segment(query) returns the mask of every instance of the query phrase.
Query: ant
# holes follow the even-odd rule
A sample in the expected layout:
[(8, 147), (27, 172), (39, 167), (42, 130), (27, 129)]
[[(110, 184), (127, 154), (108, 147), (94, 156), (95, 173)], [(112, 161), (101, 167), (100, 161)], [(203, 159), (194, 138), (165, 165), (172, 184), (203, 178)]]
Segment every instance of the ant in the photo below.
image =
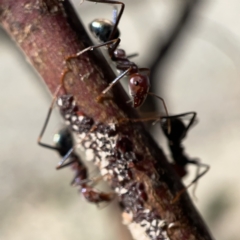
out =
[[(96, 45), (90, 46), (79, 52), (75, 54), (66, 57), (67, 62), (70, 60), (78, 57), (85, 52), (94, 50), (103, 46), (106, 46), (108, 50), (108, 53), (112, 61), (116, 63), (116, 68), (122, 72), (122, 73), (113, 80), (101, 93), (97, 98), (97, 101), (100, 102), (104, 97), (107, 92), (120, 80), (125, 76), (129, 76), (129, 92), (132, 98), (134, 108), (140, 107), (144, 102), (148, 94), (154, 96), (162, 101), (167, 117), (168, 115), (167, 108), (165, 102), (162, 98), (151, 92), (149, 92), (150, 84), (149, 77), (150, 73), (150, 69), (146, 68), (139, 68), (134, 62), (130, 61), (123, 49), (118, 48), (121, 41), (119, 37), (115, 37), (119, 35), (118, 25), (122, 15), (125, 7), (124, 3), (117, 1), (90, 0), (89, 0), (86, 1), (101, 3), (116, 4), (122, 5), (118, 15), (115, 14), (114, 19), (114, 23), (107, 20), (101, 19), (97, 19), (93, 21), (90, 25), (90, 29), (94, 34), (102, 43)], [(110, 29), (111, 33), (109, 34)], [(170, 123), (169, 128), (170, 130)]]
[[(80, 191), (87, 201), (98, 204), (102, 202), (110, 202), (115, 197), (115, 193), (107, 193), (96, 191), (88, 182), (93, 181), (88, 179), (88, 172), (86, 167), (83, 163), (79, 156), (74, 152), (74, 142), (72, 134), (68, 128), (64, 128), (59, 131), (54, 136), (54, 141), (55, 145), (54, 146), (46, 144), (41, 142), (41, 140), (45, 131), (51, 115), (54, 104), (57, 98), (58, 93), (63, 84), (60, 84), (55, 93), (45, 121), (42, 129), (38, 138), (38, 144), (43, 147), (51, 149), (57, 151), (62, 158), (62, 159), (59, 163), (56, 168), (57, 170), (65, 167), (70, 166), (75, 173), (73, 180), (71, 181), (71, 185), (78, 186), (80, 187)], [(59, 102), (62, 102), (64, 98), (73, 99), (73, 96), (64, 94), (58, 97)], [(63, 73), (62, 82), (64, 77), (67, 71)], [(78, 109), (74, 108), (70, 111), (75, 111)]]
[[(124, 118), (119, 121), (124, 122), (128, 121), (133, 122), (139, 122), (155, 120), (155, 122), (161, 120), (161, 126), (162, 130), (168, 141), (168, 145), (174, 162), (172, 165), (175, 170), (179, 176), (179, 177), (183, 178), (187, 173), (186, 168), (188, 164), (193, 164), (197, 166), (196, 177), (192, 180), (190, 184), (179, 191), (172, 202), (176, 202), (179, 198), (188, 188), (194, 184), (196, 184), (199, 179), (208, 172), (210, 166), (206, 164), (200, 162), (196, 159), (191, 159), (185, 154), (184, 149), (182, 145), (182, 141), (186, 138), (188, 131), (193, 124), (196, 118), (196, 112), (188, 112), (176, 115), (168, 116), (154, 117), (139, 119), (130, 119)], [(192, 116), (188, 124), (186, 126), (180, 118), (188, 115)], [(170, 133), (168, 130), (168, 122), (165, 120), (169, 120), (171, 128)], [(199, 173), (199, 169), (203, 166), (205, 168), (203, 172)], [(193, 194), (195, 195), (196, 185), (193, 190)]]
[[(184, 193), (188, 188), (194, 184), (196, 184), (199, 179), (208, 172), (210, 166), (204, 163), (200, 163), (198, 159), (191, 159), (185, 154), (184, 149), (182, 145), (182, 141), (186, 138), (188, 131), (193, 124), (195, 120), (196, 116), (196, 112), (188, 112), (186, 113), (163, 117), (161, 117), (161, 127), (165, 136), (168, 140), (168, 144), (174, 163), (171, 164), (182, 179), (187, 173), (186, 168), (188, 164), (193, 164), (197, 166), (196, 177), (192, 180), (190, 184), (178, 192), (173, 201), (174, 202), (178, 200), (182, 193)], [(180, 118), (188, 115), (192, 115), (192, 116), (188, 124), (186, 126)], [(168, 126), (164, 120), (169, 118), (171, 126), (171, 133), (168, 132)], [(199, 173), (200, 166), (206, 169), (201, 173)], [(196, 185), (193, 190), (193, 194), (195, 195)]]

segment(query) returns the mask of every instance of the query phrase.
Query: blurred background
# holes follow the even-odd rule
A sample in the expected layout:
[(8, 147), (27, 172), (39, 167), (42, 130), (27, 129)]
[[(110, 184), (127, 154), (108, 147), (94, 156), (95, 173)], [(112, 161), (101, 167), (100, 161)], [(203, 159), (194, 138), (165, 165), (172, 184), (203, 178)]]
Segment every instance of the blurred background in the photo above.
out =
[[(155, 93), (162, 96), (166, 102), (171, 115), (195, 110), (198, 114), (198, 122), (189, 132), (184, 144), (186, 152), (190, 157), (197, 158), (211, 166), (210, 171), (199, 181), (196, 193), (198, 200), (194, 202), (210, 229), (214, 237), (219, 240), (238, 240), (240, 233), (239, 223), (240, 205), (240, 176), (239, 172), (240, 160), (239, 134), (240, 130), (240, 84), (239, 80), (240, 70), (240, 35), (239, 20), (240, 4), (239, 0), (197, 1), (190, 9), (187, 24), (179, 27), (181, 33), (166, 55), (157, 60), (159, 51), (171, 35), (185, 8), (186, 1), (168, 0), (131, 0), (125, 1), (126, 9), (120, 22), (121, 38), (121, 46), (129, 53), (140, 53), (134, 60), (140, 67), (152, 67), (152, 85)], [(39, 147), (36, 142), (50, 104), (51, 98), (40, 78), (25, 60), (24, 56), (0, 27), (0, 131), (0, 240), (24, 239), (47, 240), (53, 239), (64, 240), (68, 239), (75, 240), (95, 239), (100, 240), (126, 240), (131, 238), (121, 222), (121, 218), (116, 203), (112, 203), (99, 210), (95, 205), (86, 203), (77, 190), (70, 186), (72, 175), (70, 170), (55, 171), (55, 167), (60, 158), (52, 151)], [(112, 5), (98, 4), (86, 2), (80, 5), (78, 0), (73, 2), (87, 28), (89, 23), (96, 18), (112, 19)], [(50, 143), (53, 135), (63, 124), (55, 111), (44, 140)], [(159, 127), (155, 126), (152, 130), (154, 137), (165, 149), (166, 154), (170, 157), (166, 142)], [(145, 113), (149, 109), (160, 113), (160, 103), (149, 102), (144, 108)], [(187, 184), (195, 175), (195, 166), (189, 168), (189, 177), (184, 180)]]

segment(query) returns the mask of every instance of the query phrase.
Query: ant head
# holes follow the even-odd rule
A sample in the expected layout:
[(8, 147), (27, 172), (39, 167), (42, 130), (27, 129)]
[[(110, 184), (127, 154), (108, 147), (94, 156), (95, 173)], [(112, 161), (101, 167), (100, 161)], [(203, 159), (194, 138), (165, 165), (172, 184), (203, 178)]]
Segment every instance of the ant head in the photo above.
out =
[(61, 156), (65, 156), (68, 152), (73, 146), (73, 140), (72, 135), (69, 129), (68, 128), (64, 128), (60, 130), (54, 135), (54, 136), (53, 140), (56, 146), (59, 150), (58, 151)]
[(167, 119), (163, 119), (161, 122), (161, 126), (163, 131), (165, 135), (168, 139), (170, 141), (174, 143), (178, 143), (182, 141), (185, 138), (186, 134), (186, 127), (183, 122), (183, 121), (178, 118), (170, 118), (171, 130), (170, 134), (168, 131), (168, 123)]
[[(95, 19), (89, 24), (89, 28), (92, 33), (100, 42), (104, 42), (108, 41), (111, 33), (113, 29), (114, 25), (112, 22), (106, 19)], [(118, 38), (120, 34), (119, 30), (117, 28), (113, 37), (113, 39)]]
[(141, 73), (135, 73), (130, 75), (129, 84), (129, 90), (130, 94), (133, 98), (133, 107), (136, 108), (142, 105), (146, 98), (149, 90), (150, 84), (148, 76), (140, 74)]

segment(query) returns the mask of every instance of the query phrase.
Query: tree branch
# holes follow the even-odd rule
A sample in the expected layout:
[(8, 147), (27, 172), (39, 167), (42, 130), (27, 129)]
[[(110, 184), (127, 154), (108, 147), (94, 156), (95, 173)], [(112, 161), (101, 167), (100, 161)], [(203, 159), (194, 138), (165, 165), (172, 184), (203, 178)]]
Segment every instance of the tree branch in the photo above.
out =
[[(17, 43), (26, 55), (31, 63), (42, 77), (52, 94), (60, 84), (60, 78), (63, 71), (68, 66), (72, 71), (67, 74), (64, 83), (67, 93), (73, 95), (78, 108), (84, 115), (92, 119), (96, 128), (91, 133), (87, 134), (89, 144), (84, 145), (86, 150), (93, 150), (93, 159), (102, 173), (106, 173), (105, 178), (118, 195), (124, 221), (128, 226), (135, 239), (179, 239), (212, 239), (204, 223), (192, 204), (187, 194), (183, 194), (178, 202), (171, 203), (175, 196), (183, 187), (179, 178), (170, 166), (162, 152), (140, 123), (129, 123), (123, 124), (119, 123), (119, 119), (132, 117), (136, 115), (126, 102), (127, 98), (120, 85), (114, 87), (109, 96), (103, 103), (99, 103), (96, 99), (107, 85), (115, 77), (107, 63), (97, 51), (89, 52), (82, 55), (77, 59), (71, 60), (71, 64), (66, 67), (65, 58), (92, 44), (68, 1), (61, 3), (56, 0), (0, 0), (0, 20), (3, 27)], [(106, 147), (106, 141), (110, 146), (110, 150), (101, 147)], [(82, 130), (74, 130), (80, 135)]]

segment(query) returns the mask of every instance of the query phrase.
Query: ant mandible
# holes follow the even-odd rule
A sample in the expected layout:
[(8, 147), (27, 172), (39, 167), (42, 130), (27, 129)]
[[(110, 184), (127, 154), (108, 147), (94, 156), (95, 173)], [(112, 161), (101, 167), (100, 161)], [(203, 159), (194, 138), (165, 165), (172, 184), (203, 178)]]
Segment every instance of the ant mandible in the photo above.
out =
[[(117, 4), (121, 5), (119, 13), (115, 18), (114, 24), (107, 20), (99, 19), (94, 20), (90, 25), (90, 29), (99, 40), (103, 42), (97, 45), (90, 46), (79, 52), (73, 55), (66, 57), (66, 61), (79, 57), (82, 54), (88, 51), (91, 51), (95, 49), (103, 46), (107, 46), (109, 55), (112, 60), (116, 63), (116, 68), (122, 72), (119, 76), (118, 76), (111, 82), (107, 88), (105, 88), (97, 98), (97, 101), (101, 101), (104, 97), (107, 92), (120, 80), (125, 76), (129, 76), (129, 92), (132, 98), (134, 108), (140, 107), (144, 102), (148, 94), (154, 96), (162, 101), (167, 117), (168, 115), (167, 107), (164, 100), (160, 97), (149, 91), (150, 85), (149, 77), (150, 73), (150, 69), (146, 68), (139, 68), (134, 62), (130, 61), (126, 54), (124, 50), (118, 48), (120, 42), (120, 38), (116, 38), (119, 34), (118, 25), (123, 13), (125, 7), (124, 3), (117, 1), (88, 0), (87, 1), (100, 3)], [(105, 42), (106, 38), (108, 40)], [(109, 34), (110, 29), (111, 33)]]
[[(182, 193), (186, 191), (189, 187), (196, 183), (201, 177), (207, 173), (210, 167), (208, 164), (201, 163), (196, 159), (189, 159), (185, 153), (182, 145), (182, 141), (184, 140), (186, 136), (188, 131), (194, 122), (196, 117), (196, 112), (188, 112), (186, 113), (163, 117), (161, 117), (161, 127), (165, 136), (168, 140), (168, 144), (174, 163), (172, 163), (173, 167), (181, 178), (185, 176), (187, 172), (186, 168), (188, 164), (193, 164), (197, 166), (196, 177), (192, 180), (190, 184), (178, 192), (173, 201), (174, 203), (178, 200)], [(192, 115), (192, 116), (189, 122), (186, 126), (180, 118), (188, 115)], [(168, 125), (164, 119), (169, 119), (171, 126), (171, 133), (168, 132)], [(205, 168), (203, 172), (199, 173), (200, 166)], [(196, 188), (196, 184), (192, 192), (195, 193)]]

